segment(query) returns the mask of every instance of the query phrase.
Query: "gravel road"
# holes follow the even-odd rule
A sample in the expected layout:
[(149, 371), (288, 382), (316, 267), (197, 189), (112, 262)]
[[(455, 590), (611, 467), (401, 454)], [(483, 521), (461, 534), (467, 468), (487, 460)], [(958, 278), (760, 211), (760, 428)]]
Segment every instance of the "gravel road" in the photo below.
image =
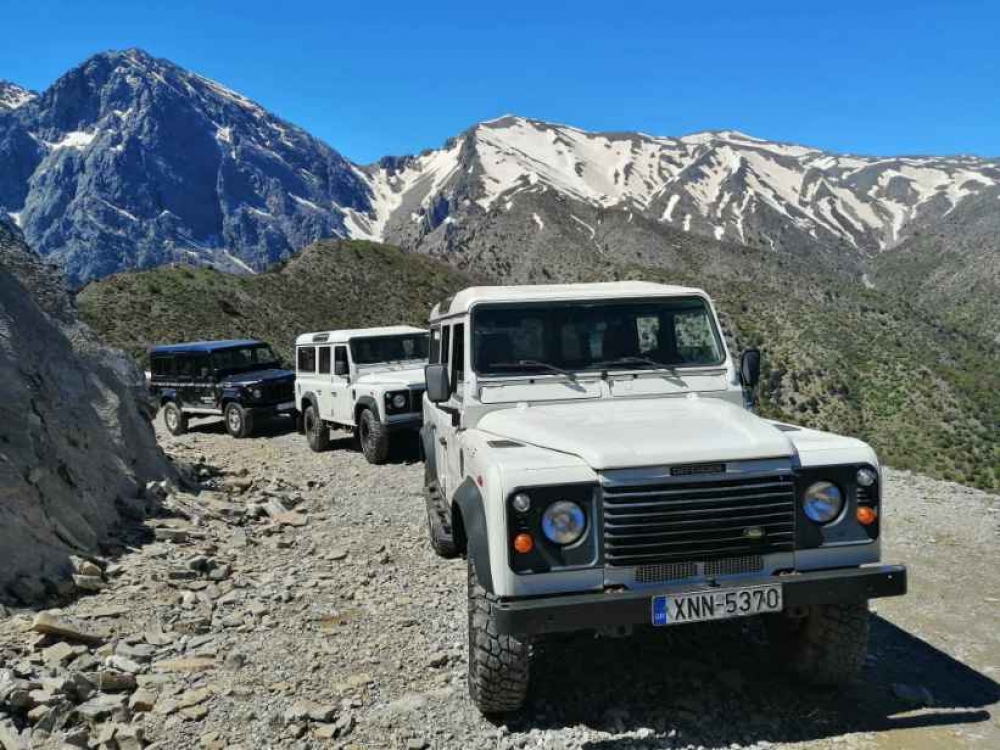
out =
[[(541, 649), (529, 708), (503, 726), (481, 718), (466, 695), (465, 563), (436, 559), (428, 545), (415, 444), (397, 452), (388, 466), (371, 467), (344, 436), (324, 455), (310, 453), (303, 438), (276, 425), (264, 436), (237, 442), (225, 435), (219, 422), (202, 422), (181, 438), (158, 429), (161, 442), (176, 461), (190, 464), (210, 491), (167, 498), (176, 515), (156, 518), (122, 531), (122, 541), (83, 583), (99, 591), (73, 598), (50, 615), (75, 618), (104, 633), (103, 644), (57, 648), (65, 640), (31, 630), (35, 611), (0, 611), (0, 746), (17, 741), (62, 748), (68, 740), (103, 748), (243, 748), (557, 748), (814, 747), (903, 748), (1000, 747), (1000, 616), (999, 497), (904, 472), (887, 471), (886, 559), (910, 565), (911, 594), (876, 603), (871, 654), (861, 683), (840, 695), (808, 690), (789, 682), (753, 620), (684, 627), (613, 640), (579, 636), (556, 638)], [(14, 705), (4, 682), (36, 689)], [(82, 673), (98, 690), (78, 695)]]

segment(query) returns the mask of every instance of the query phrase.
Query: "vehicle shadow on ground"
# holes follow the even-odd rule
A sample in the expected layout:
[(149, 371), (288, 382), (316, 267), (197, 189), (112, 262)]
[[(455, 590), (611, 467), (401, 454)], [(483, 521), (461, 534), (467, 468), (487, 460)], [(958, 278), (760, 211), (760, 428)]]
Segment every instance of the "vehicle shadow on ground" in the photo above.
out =
[(870, 656), (861, 681), (840, 692), (806, 688), (786, 675), (775, 652), (768, 648), (759, 624), (753, 621), (718, 623), (660, 631), (647, 629), (623, 640), (599, 639), (576, 635), (556, 638), (541, 647), (533, 669), (533, 686), (527, 709), (508, 725), (512, 730), (553, 729), (583, 724), (597, 730), (630, 736), (586, 743), (585, 748), (645, 747), (662, 748), (691, 743), (709, 746), (815, 740), (850, 733), (978, 723), (990, 720), (988, 708), (1000, 701), (1000, 687), (995, 681), (876, 615), (872, 622)]
[[(408, 465), (422, 461), (419, 442), (419, 435), (415, 432), (406, 431), (393, 435), (390, 444), (390, 448), (386, 463)], [(329, 451), (347, 451), (359, 454), (363, 453), (356, 437), (348, 433), (342, 432), (331, 432)]]
[[(272, 417), (255, 421), (252, 437), (246, 439), (269, 438), (284, 435), (295, 431), (296, 427), (294, 419), (287, 417)], [(191, 420), (188, 427), (188, 432), (194, 434), (226, 434), (224, 420), (220, 417), (212, 417), (201, 420)]]

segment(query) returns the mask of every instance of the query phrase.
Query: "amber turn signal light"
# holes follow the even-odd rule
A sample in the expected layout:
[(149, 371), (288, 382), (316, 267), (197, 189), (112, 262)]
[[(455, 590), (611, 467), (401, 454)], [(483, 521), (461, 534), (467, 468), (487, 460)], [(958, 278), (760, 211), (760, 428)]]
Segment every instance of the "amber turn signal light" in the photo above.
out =
[(521, 533), (516, 535), (513, 541), (513, 546), (516, 552), (523, 554), (529, 553), (533, 548), (534, 544), (532, 536), (526, 533)]
[(874, 508), (867, 506), (857, 506), (856, 516), (857, 520), (862, 526), (868, 526), (874, 523), (877, 518), (877, 512)]

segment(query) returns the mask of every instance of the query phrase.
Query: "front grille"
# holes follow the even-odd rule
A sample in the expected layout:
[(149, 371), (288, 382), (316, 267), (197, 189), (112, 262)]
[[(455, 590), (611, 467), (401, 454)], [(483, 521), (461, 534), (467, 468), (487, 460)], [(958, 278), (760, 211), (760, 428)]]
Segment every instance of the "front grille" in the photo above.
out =
[(639, 583), (658, 583), (692, 578), (698, 575), (697, 565), (692, 562), (683, 562), (679, 563), (668, 563), (648, 565), (642, 565), (636, 568), (635, 580)]
[(284, 402), (294, 400), (294, 384), (290, 381), (286, 382), (273, 383), (266, 386), (265, 393), (266, 400), (272, 402)]
[(734, 575), (759, 572), (763, 570), (763, 558), (759, 555), (750, 555), (709, 561), (704, 566), (704, 575), (709, 576)]
[(422, 410), (423, 396), (426, 389), (422, 388), (417, 389), (412, 389), (410, 392), (410, 411), (415, 412), (421, 412)]
[(755, 556), (794, 550), (795, 493), (791, 474), (696, 481), (673, 481), (634, 485), (612, 484), (603, 488), (605, 562), (611, 566), (629, 566), (688, 561), (705, 562), (748, 555)]
[(707, 577), (744, 574), (761, 572), (765, 566), (761, 555), (749, 555), (703, 562), (686, 562), (645, 564), (636, 567), (635, 577), (636, 583), (661, 583), (703, 576)]

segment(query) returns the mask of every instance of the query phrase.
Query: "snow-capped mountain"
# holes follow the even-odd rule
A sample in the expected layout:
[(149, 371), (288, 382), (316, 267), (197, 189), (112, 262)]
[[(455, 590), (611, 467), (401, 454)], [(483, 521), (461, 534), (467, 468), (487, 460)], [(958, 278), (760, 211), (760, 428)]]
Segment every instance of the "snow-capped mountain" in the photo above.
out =
[(349, 216), (348, 227), (352, 234), (415, 243), (444, 224), (474, 220), (491, 212), (502, 212), (534, 195), (550, 192), (596, 208), (633, 212), (676, 229), (725, 241), (789, 251), (816, 244), (869, 254), (898, 244), (915, 229), (945, 217), (966, 198), (1000, 183), (1000, 161), (969, 157), (866, 157), (836, 154), (802, 146), (768, 141), (733, 131), (705, 132), (674, 138), (632, 133), (594, 133), (512, 115), (477, 125), (438, 149), (413, 157), (389, 159), (359, 171), (374, 195), (370, 214)]
[(178, 261), (209, 263), (234, 271), (261, 270), (321, 237), (346, 234), (342, 208), (368, 209), (368, 190), (350, 163), (329, 146), (221, 85), (138, 50), (98, 54), (59, 79), (45, 93), (0, 116), (0, 210), (10, 214), (34, 249), (63, 263), (71, 282), (82, 282), (128, 268), (153, 266)]
[(971, 157), (863, 157), (768, 141), (729, 130), (668, 137), (631, 133), (597, 133), (511, 115), (478, 124), (437, 148), (415, 156), (387, 157), (367, 167), (351, 163), (329, 146), (227, 87), (138, 50), (97, 54), (37, 95), (8, 83), (0, 88), (0, 211), (39, 252), (61, 263), (74, 284), (123, 270), (180, 262), (210, 264), (235, 272), (260, 271), (322, 237), (369, 238), (448, 257), (461, 265), (484, 264), (496, 278), (531, 280), (570, 266), (575, 255), (643, 264), (667, 245), (675, 252), (716, 253), (719, 247), (747, 245), (807, 258), (819, 256), (853, 273), (871, 256), (943, 223), (966, 201), (1000, 186), (1000, 161)]
[(0, 79), (0, 111), (16, 109), (34, 99), (37, 98), (37, 94), (14, 83)]

